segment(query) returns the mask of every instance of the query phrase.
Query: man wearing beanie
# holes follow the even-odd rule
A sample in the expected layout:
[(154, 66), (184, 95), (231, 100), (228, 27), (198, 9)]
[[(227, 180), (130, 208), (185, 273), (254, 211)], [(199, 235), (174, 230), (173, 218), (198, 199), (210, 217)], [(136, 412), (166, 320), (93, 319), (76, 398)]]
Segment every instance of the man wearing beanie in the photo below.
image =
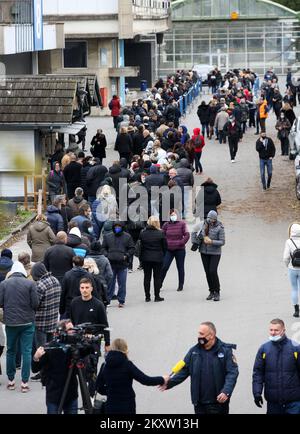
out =
[(12, 251), (9, 249), (4, 249), (3, 251), (2, 249), (0, 260), (0, 282), (4, 280), (5, 280), (7, 274), (11, 269), (13, 264), (12, 257)]
[(221, 256), (221, 248), (225, 243), (225, 234), (224, 227), (220, 221), (218, 221), (218, 215), (216, 211), (210, 210), (201, 230), (203, 239), (200, 248), (200, 250), (202, 261), (206, 275), (207, 281), (209, 288), (209, 295), (206, 300), (220, 301), (220, 284), (218, 274), (218, 267)]
[[(31, 272), (33, 280), (36, 282), (37, 292), (39, 299), (39, 303), (36, 311), (35, 320), (35, 342), (36, 348), (44, 346), (47, 341), (47, 333), (53, 333), (57, 326), (59, 311), (61, 288), (59, 281), (50, 273), (47, 270), (45, 266), (42, 262), (37, 262), (32, 268)], [(31, 378), (31, 380), (38, 381), (42, 377), (38, 374)]]

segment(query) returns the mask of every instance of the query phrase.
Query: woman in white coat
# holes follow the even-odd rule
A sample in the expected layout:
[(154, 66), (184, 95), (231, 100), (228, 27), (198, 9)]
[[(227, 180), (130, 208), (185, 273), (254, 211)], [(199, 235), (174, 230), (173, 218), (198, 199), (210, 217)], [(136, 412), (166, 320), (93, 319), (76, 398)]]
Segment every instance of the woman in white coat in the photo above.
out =
[(289, 231), (289, 239), (286, 241), (284, 250), (283, 259), (284, 262), (288, 268), (288, 274), (291, 286), (291, 292), (292, 302), (294, 306), (295, 311), (293, 315), (295, 317), (299, 317), (299, 301), (300, 279), (300, 223), (294, 223), (290, 224)]

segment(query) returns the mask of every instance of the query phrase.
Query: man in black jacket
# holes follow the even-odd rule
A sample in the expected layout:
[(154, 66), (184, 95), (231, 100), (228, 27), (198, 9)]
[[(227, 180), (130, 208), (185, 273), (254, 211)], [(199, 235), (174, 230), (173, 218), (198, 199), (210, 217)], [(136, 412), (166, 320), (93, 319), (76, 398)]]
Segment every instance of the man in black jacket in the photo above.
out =
[(280, 319), (275, 319), (271, 321), (269, 328), (269, 341), (263, 344), (258, 350), (255, 361), (253, 371), (253, 379), (252, 386), (255, 405), (261, 408), (263, 403), (262, 393), (264, 388), (264, 395), (267, 402), (267, 414), (300, 414), (300, 344), (287, 338), (284, 322)]
[(67, 191), (68, 199), (72, 199), (74, 197), (75, 193), (75, 189), (80, 186), (80, 177), (82, 165), (78, 162), (77, 161), (76, 162), (77, 158), (74, 154), (73, 156), (72, 154), (70, 163), (64, 168), (63, 172), (64, 176), (67, 186)]
[(73, 261), (74, 253), (71, 247), (66, 246), (67, 242), (67, 235), (64, 231), (59, 231), (56, 236), (56, 241), (55, 245), (47, 249), (45, 253), (43, 262), (47, 270), (62, 283), (63, 278), (66, 273), (72, 269), (73, 265)]
[(235, 386), (239, 374), (237, 363), (232, 351), (236, 346), (232, 344), (226, 344), (216, 337), (216, 329), (213, 323), (209, 322), (202, 322), (199, 328), (198, 335), (198, 344), (191, 348), (181, 363), (182, 368), (168, 381), (167, 386), (162, 386), (161, 390), (169, 389), (183, 382), (186, 378), (191, 377), (191, 396), (196, 414), (229, 414), (229, 402)]
[(86, 183), (88, 195), (88, 201), (92, 207), (92, 203), (96, 200), (96, 195), (97, 191), (105, 177), (105, 176), (108, 171), (106, 167), (100, 163), (100, 161), (97, 157), (95, 160), (94, 158), (95, 164), (95, 165), (89, 169), (86, 179)]
[(241, 137), (241, 127), (239, 123), (237, 121), (234, 116), (230, 116), (229, 120), (224, 126), (223, 132), (228, 138), (229, 148), (230, 152), (231, 162), (234, 163), (236, 162), (235, 158), (238, 150), (238, 144)]
[[(272, 161), (276, 153), (276, 149), (273, 141), (271, 138), (267, 137), (265, 132), (262, 132), (260, 137), (256, 143), (256, 150), (259, 154), (260, 164), (260, 171), (263, 190), (270, 188), (272, 176)], [(267, 168), (268, 179), (266, 184), (265, 173), (265, 168)]]
[(112, 281), (108, 289), (108, 300), (111, 301), (114, 294), (116, 279), (118, 280), (119, 291), (117, 295), (120, 308), (124, 307), (126, 295), (126, 287), (127, 273), (130, 257), (134, 254), (135, 246), (131, 236), (128, 233), (124, 232), (124, 224), (117, 220), (113, 225), (113, 232), (106, 235), (104, 235), (102, 246), (102, 252), (110, 261), (113, 273)]

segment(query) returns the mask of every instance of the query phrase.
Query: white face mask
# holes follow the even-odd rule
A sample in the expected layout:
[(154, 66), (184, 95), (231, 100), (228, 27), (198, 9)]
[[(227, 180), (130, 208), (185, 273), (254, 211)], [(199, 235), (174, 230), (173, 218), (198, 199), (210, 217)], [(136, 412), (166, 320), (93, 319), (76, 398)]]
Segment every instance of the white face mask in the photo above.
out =
[(282, 336), (281, 335), (278, 335), (274, 336), (269, 336), (269, 340), (273, 342), (277, 342), (282, 339)]
[(171, 217), (170, 215), (170, 219), (172, 222), (176, 222), (177, 220), (177, 215), (172, 215)]

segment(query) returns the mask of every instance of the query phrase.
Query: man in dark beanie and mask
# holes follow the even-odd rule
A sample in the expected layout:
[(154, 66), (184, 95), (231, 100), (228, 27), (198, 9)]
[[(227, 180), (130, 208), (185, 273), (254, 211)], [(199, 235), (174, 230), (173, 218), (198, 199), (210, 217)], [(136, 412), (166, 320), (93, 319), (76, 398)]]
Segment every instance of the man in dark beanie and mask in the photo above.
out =
[(13, 264), (12, 257), (12, 251), (9, 249), (4, 249), (3, 251), (2, 249), (0, 260), (0, 282), (4, 280), (8, 272), (10, 271)]
[(110, 234), (104, 235), (101, 253), (109, 259), (113, 273), (112, 281), (108, 289), (108, 300), (110, 302), (114, 294), (116, 279), (118, 280), (119, 291), (117, 296), (120, 308), (124, 307), (126, 295), (126, 287), (127, 273), (130, 257), (135, 253), (135, 246), (132, 237), (124, 231), (124, 224), (120, 221), (116, 221), (113, 225), (113, 230)]
[(198, 332), (198, 343), (190, 349), (185, 358), (176, 365), (175, 375), (170, 378), (166, 385), (160, 387), (161, 390), (170, 389), (183, 382), (186, 378), (191, 377), (191, 398), (195, 410), (195, 414), (229, 414), (229, 401), (236, 384), (237, 378), (239, 374), (237, 362), (232, 350), (236, 349), (236, 345), (223, 343), (216, 335), (216, 329), (214, 324), (210, 322), (204, 322), (200, 324)]

